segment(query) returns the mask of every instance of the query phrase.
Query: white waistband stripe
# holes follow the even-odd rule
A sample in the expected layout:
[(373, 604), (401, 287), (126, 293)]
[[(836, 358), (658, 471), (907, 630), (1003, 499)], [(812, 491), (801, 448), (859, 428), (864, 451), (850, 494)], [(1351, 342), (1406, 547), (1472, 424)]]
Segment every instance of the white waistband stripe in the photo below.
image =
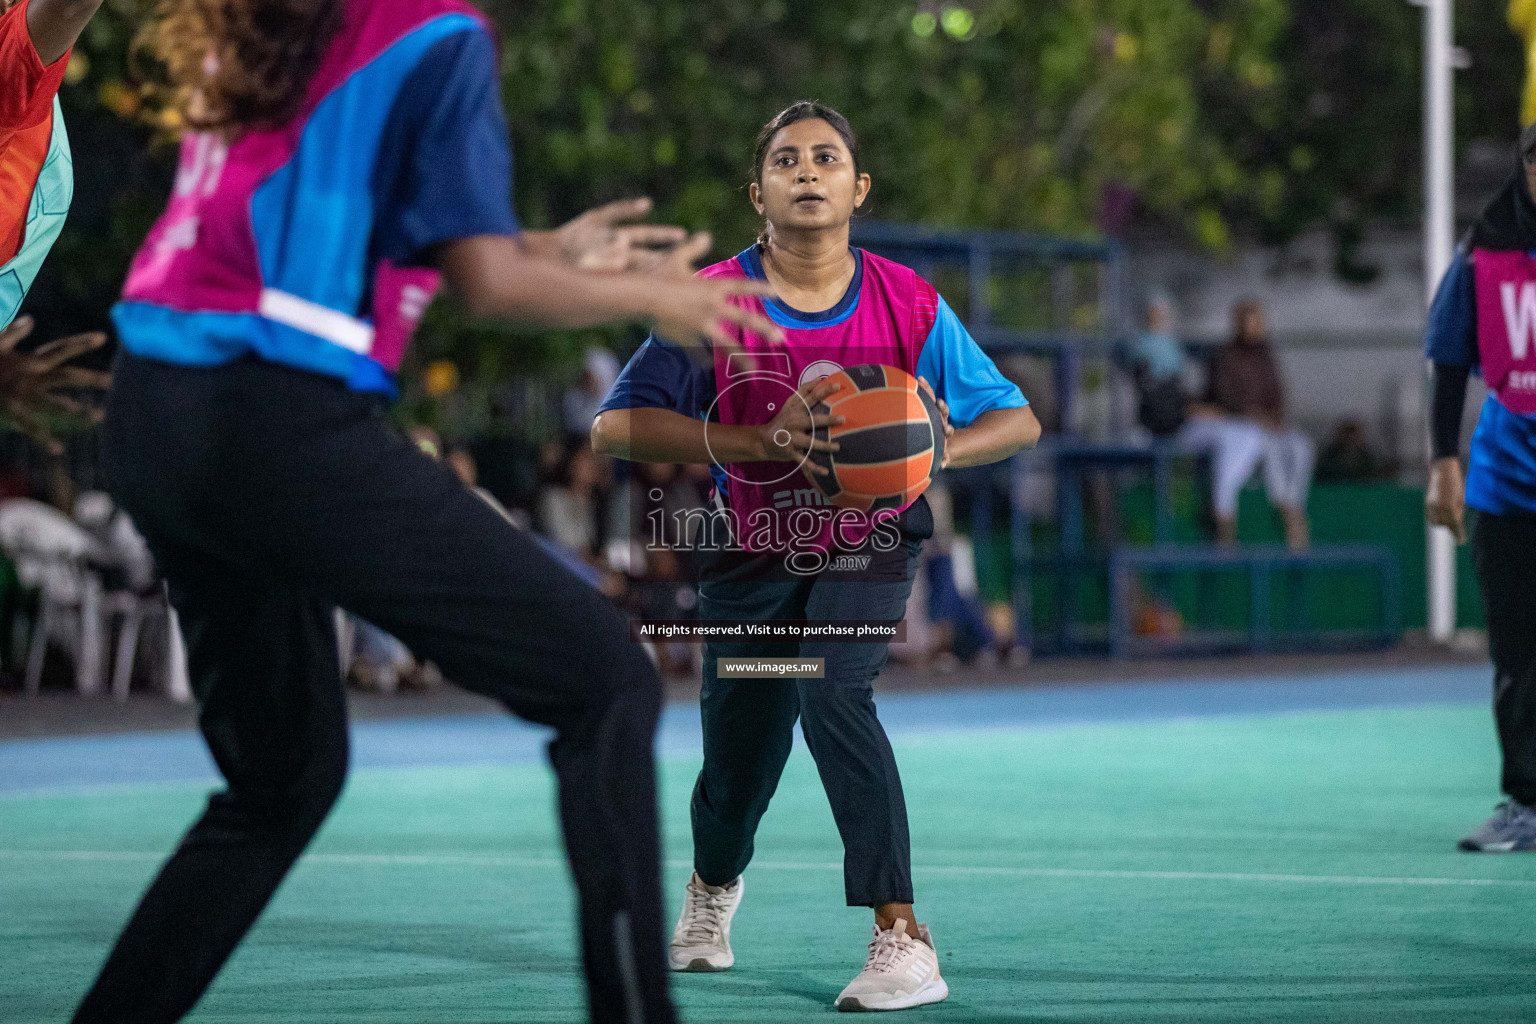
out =
[(286, 292), (273, 289), (263, 289), (258, 307), (260, 316), (334, 343), (353, 352), (366, 355), (371, 351), (375, 335), (373, 327), (366, 322)]

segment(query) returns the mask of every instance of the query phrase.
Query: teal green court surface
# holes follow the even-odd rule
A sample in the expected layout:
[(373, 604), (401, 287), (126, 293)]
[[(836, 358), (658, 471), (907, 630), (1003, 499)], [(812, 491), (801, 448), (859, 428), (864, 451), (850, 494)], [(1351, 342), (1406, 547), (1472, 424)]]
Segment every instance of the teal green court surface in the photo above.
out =
[[(1459, 855), (1453, 842), (1489, 813), (1498, 795), (1486, 669), (1443, 668), (1346, 676), (903, 696), (881, 699), (904, 777), (912, 822), (919, 917), (931, 923), (952, 997), (898, 1019), (960, 1021), (1536, 1022), (1536, 855)], [(572, 1022), (584, 1020), (574, 954), (571, 893), (556, 836), (550, 776), (536, 758), (538, 732), (492, 716), (358, 726), (357, 769), (336, 814), (191, 1019), (202, 1024)], [(0, 1022), (64, 1021), (160, 860), (198, 809), (210, 779), (191, 736), (167, 735), (0, 743)], [(794, 1022), (833, 1018), (832, 999), (862, 964), (870, 914), (843, 906), (840, 844), (813, 765), (799, 746), (762, 827), (733, 936), (737, 965), (729, 974), (676, 976), (676, 995), (689, 1022)], [(689, 869), (688, 796), (698, 761), (696, 706), (671, 707), (661, 740), (670, 919)]]

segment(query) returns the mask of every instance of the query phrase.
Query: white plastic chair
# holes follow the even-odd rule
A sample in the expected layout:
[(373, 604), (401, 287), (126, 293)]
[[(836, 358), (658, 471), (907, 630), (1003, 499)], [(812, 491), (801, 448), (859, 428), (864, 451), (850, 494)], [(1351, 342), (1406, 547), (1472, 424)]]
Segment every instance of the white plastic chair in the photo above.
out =
[(155, 586), (155, 567), (148, 546), (126, 513), (119, 510), (106, 492), (90, 491), (81, 494), (75, 504), (75, 520), (95, 535), (102, 547), (101, 557), (120, 579), (120, 588), (103, 592), (100, 602), (101, 635), (104, 639), (115, 622), (117, 637), (111, 680), (111, 693), (118, 702), (127, 701), (145, 627), (159, 627), (157, 667), (164, 692), (179, 703), (192, 700), (179, 622), (162, 586)]
[(149, 595), (123, 590), (108, 595), (104, 610), (107, 619), (120, 616), (111, 683), (112, 696), (120, 703), (128, 699), (136, 660), (140, 651), (142, 634), (146, 626), (157, 625), (162, 628), (163, 644), (158, 659), (162, 685), (167, 696), (179, 703), (189, 702), (192, 698), (179, 619), (160, 588)]
[(28, 654), (24, 689), (29, 696), (38, 693), (46, 646), (54, 638), (63, 641), (74, 662), (77, 689), (84, 694), (95, 694), (102, 688), (101, 580), (87, 564), (102, 551), (95, 537), (64, 514), (42, 502), (29, 499), (0, 500), (0, 547), (14, 560), (20, 585), (38, 593), (38, 610)]

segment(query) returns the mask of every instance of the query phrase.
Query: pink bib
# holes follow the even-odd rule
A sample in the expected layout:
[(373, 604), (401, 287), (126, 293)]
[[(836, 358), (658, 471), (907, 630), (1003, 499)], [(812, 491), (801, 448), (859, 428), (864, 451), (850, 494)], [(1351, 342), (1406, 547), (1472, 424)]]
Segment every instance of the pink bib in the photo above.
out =
[(1478, 343), (1483, 375), (1488, 388), (1505, 408), (1520, 415), (1536, 415), (1536, 260), (1524, 252), (1476, 250), (1474, 256)]
[[(770, 422), (785, 403), (800, 401), (795, 391), (805, 383), (850, 366), (866, 363), (893, 365), (913, 374), (936, 312), (937, 300), (933, 287), (908, 268), (863, 251), (858, 287), (846, 312), (829, 320), (798, 322), (784, 313), (775, 318), (785, 330), (786, 343), (778, 346), (742, 328), (727, 326), (742, 349), (733, 353), (716, 352), (714, 367), (718, 398), (715, 412), (721, 423), (759, 425)], [(797, 547), (823, 551), (858, 547), (873, 530), (872, 516), (827, 505), (820, 492), (794, 462), (726, 464), (726, 498), (740, 528), (740, 540), (748, 550), (769, 551)], [(706, 277), (748, 277), (740, 256), (700, 271)], [(773, 316), (758, 297), (735, 300), (759, 313)]]

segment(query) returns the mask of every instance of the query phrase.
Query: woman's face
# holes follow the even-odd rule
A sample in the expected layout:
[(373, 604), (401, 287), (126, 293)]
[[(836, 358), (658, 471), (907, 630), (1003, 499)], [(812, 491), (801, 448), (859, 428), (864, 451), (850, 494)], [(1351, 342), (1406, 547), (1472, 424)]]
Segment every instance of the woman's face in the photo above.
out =
[(846, 227), (854, 210), (862, 204), (870, 188), (870, 176), (856, 173), (851, 153), (836, 130), (823, 119), (808, 119), (793, 123), (778, 132), (769, 144), (760, 173), (761, 182), (752, 184), (749, 195), (757, 211), (777, 230), (800, 231)]

